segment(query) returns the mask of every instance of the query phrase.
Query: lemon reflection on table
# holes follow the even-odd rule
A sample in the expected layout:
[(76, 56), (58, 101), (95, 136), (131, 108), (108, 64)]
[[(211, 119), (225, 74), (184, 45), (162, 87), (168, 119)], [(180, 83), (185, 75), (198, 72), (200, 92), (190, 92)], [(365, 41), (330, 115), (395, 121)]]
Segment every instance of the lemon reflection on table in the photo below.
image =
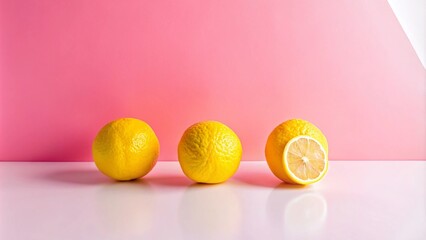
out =
[(156, 206), (155, 201), (156, 201), (154, 192), (152, 188), (148, 183), (141, 180), (126, 182), (116, 182), (112, 184), (106, 185), (99, 189), (96, 196), (96, 205), (97, 209), (96, 213), (99, 218), (100, 233), (101, 232), (110, 239), (126, 239), (126, 237), (141, 237), (147, 234), (153, 227), (153, 223)]
[(286, 184), (280, 184), (271, 192), (268, 198), (268, 203), (267, 210), (272, 229), (276, 236), (281, 236), (285, 238), (298, 239), (305, 239), (314, 236), (320, 236), (327, 218), (327, 201), (322, 195), (314, 191), (311, 186), (303, 188), (291, 188), (287, 186), (283, 187)]
[(188, 239), (235, 239), (240, 231), (241, 217), (241, 206), (239, 196), (235, 193), (231, 184), (219, 184), (215, 185), (207, 184), (193, 184), (186, 189), (182, 197), (179, 207), (179, 220), (184, 236)]

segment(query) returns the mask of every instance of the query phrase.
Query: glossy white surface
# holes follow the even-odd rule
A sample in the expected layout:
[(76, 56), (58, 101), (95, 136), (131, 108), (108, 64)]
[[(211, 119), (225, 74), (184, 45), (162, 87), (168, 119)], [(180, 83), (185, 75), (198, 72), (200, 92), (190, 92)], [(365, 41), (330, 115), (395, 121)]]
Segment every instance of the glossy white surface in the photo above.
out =
[(129, 182), (114, 182), (100, 174), (92, 163), (0, 163), (0, 240), (29, 239), (204, 239), (405, 239), (426, 239), (426, 162), (402, 161), (343, 161), (331, 161), (328, 175), (320, 183), (304, 188), (283, 184), (271, 174), (265, 162), (243, 162), (237, 174), (225, 184), (207, 185), (194, 184), (183, 175), (177, 162), (160, 162), (144, 180)]

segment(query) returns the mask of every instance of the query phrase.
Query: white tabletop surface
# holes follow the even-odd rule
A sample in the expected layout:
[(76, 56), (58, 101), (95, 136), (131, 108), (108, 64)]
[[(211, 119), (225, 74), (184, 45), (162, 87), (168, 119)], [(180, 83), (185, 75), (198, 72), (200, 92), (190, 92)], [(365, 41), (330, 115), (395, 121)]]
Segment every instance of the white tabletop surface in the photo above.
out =
[(0, 163), (0, 240), (59, 239), (63, 240), (94, 239), (198, 239), (387, 239), (426, 239), (426, 161), (332, 161), (327, 175), (322, 181), (314, 185), (302, 188), (282, 183), (272, 175), (265, 162), (243, 162), (235, 176), (226, 183), (214, 185), (196, 184), (185, 178), (177, 162), (161, 162), (142, 180), (130, 182), (114, 182), (99, 173), (93, 163)]

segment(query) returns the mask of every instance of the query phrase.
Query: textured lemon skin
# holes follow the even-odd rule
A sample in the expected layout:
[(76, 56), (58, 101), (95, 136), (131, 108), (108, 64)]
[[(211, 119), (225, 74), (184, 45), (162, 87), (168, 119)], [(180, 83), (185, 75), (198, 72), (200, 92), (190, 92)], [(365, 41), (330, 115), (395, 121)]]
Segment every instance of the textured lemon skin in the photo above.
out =
[(123, 118), (111, 122), (104, 126), (97, 135), (92, 146), (92, 152), (95, 163), (99, 170), (106, 175), (114, 179), (121, 181), (131, 180), (140, 178), (147, 174), (155, 165), (159, 154), (160, 148), (158, 139), (151, 127), (146, 123), (140, 120), (132, 118)]
[(178, 157), (180, 165), (185, 175), (193, 181), (201, 183), (218, 183), (223, 182), (230, 178), (238, 169), (242, 155), (242, 145), (237, 135), (228, 127), (220, 122), (212, 121), (204, 121), (191, 126), (186, 130), (181, 139), (178, 146)]
[(265, 154), (268, 165), (274, 175), (283, 181), (289, 183), (297, 184), (297, 182), (293, 181), (285, 170), (283, 159), (283, 155), (284, 149), (288, 142), (293, 138), (301, 135), (305, 135), (313, 138), (317, 140), (323, 147), (328, 155), (328, 144), (327, 140), (321, 130), (311, 123), (307, 121), (300, 119), (293, 119), (284, 122), (277, 126), (271, 133), (268, 138), (265, 149)]

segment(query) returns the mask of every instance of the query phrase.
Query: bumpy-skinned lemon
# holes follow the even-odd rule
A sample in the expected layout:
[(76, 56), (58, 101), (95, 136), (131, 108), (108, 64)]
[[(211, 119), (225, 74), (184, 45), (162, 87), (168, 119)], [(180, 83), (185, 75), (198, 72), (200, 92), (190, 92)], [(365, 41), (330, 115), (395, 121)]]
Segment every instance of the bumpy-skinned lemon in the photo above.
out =
[(271, 133), (268, 138), (265, 150), (266, 159), (269, 167), (276, 177), (288, 183), (307, 185), (318, 181), (324, 176), (328, 169), (328, 144), (326, 139), (321, 130), (311, 123), (307, 121), (299, 119), (293, 119), (285, 122), (276, 127)]
[(235, 173), (239, 166), (242, 155), (242, 145), (237, 135), (228, 127), (220, 122), (212, 121), (204, 121), (191, 126), (186, 130), (181, 139), (178, 146), (178, 158), (181, 167), (186, 176), (196, 182), (203, 183), (218, 183), (226, 181)]
[(111, 122), (104, 126), (97, 135), (93, 143), (92, 148), (93, 157), (96, 165), (99, 170), (106, 175), (114, 179), (122, 181), (140, 178), (147, 174), (155, 166), (159, 153), (159, 141), (151, 127), (146, 123), (140, 120), (132, 118), (123, 118)]

